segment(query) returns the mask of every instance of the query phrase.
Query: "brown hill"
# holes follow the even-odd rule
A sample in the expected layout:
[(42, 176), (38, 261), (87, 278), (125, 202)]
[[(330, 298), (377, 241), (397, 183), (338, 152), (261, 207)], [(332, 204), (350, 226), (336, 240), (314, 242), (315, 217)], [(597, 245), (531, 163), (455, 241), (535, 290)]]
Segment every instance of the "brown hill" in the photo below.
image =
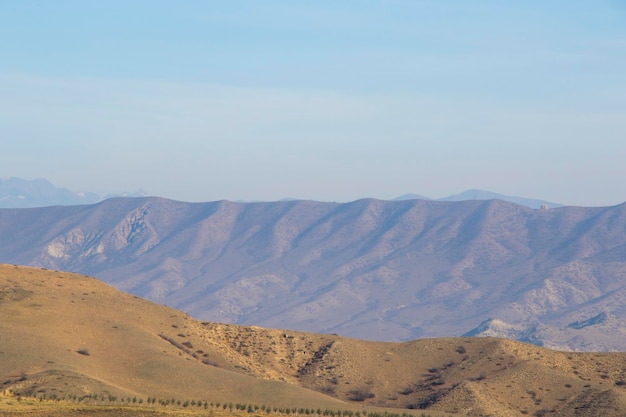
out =
[[(338, 400), (289, 384), (261, 380), (222, 368), (205, 364), (198, 353), (187, 353), (185, 348), (169, 342), (166, 335), (174, 340), (191, 326), (196, 327), (196, 323), (183, 313), (118, 291), (93, 278), (60, 272), (2, 265), (0, 272), (0, 376), (4, 389), (12, 388), (19, 391), (61, 396), (100, 393), (124, 396), (195, 398), (215, 399), (223, 402), (244, 399), (259, 404), (269, 398), (284, 405), (321, 404), (337, 407), (341, 404)], [(224, 362), (219, 352), (208, 351), (219, 364)]]
[(0, 269), (0, 380), (2, 391), (34, 395), (60, 396), (89, 394), (168, 398), (192, 398), (223, 402), (230, 401), (260, 404), (339, 409), (379, 407), (426, 410), (433, 415), (439, 414), (516, 416), (525, 415), (597, 416), (626, 416), (626, 353), (580, 353), (558, 352), (523, 343), (491, 338), (463, 338), (429, 339), (400, 343), (371, 342), (329, 335), (200, 322), (180, 312), (118, 291), (92, 278), (61, 272), (5, 265)]

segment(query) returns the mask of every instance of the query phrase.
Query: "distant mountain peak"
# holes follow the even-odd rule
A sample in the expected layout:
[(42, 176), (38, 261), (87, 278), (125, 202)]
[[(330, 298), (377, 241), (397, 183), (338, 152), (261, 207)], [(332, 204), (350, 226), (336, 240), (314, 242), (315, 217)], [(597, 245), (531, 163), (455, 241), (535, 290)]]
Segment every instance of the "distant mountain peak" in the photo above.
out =
[(41, 178), (32, 180), (27, 180), (15, 177), (6, 179), (0, 178), (0, 208), (27, 208), (48, 206), (63, 205), (91, 204), (100, 201), (98, 194), (83, 192), (73, 192), (66, 188), (60, 188), (56, 187), (49, 181)]
[[(446, 201), (453, 202), (458, 201), (481, 200), (500, 200), (510, 202), (535, 209), (562, 207), (562, 204), (551, 202), (544, 200), (530, 198), (510, 196), (488, 191), (477, 189), (470, 189), (460, 193), (437, 199), (434, 201)], [(392, 200), (397, 201), (416, 199), (431, 200), (430, 198), (422, 196), (418, 194), (405, 194)]]
[(393, 199), (393, 201), (398, 201), (413, 200), (417, 199), (422, 200), (431, 200), (431, 198), (418, 194), (408, 193), (410, 194), (405, 194), (400, 196)]
[(0, 178), (0, 208), (28, 208), (52, 206), (63, 206), (93, 204), (97, 203), (105, 199), (117, 197), (148, 197), (147, 193), (141, 189), (131, 192), (125, 192), (117, 194), (112, 194), (102, 197), (96, 193), (81, 191), (75, 192), (65, 188), (57, 187), (46, 179), (42, 178), (30, 180), (14, 177), (9, 178)]
[(116, 194), (110, 194), (103, 198), (106, 199), (120, 197), (136, 198), (137, 197), (148, 197), (149, 195), (148, 193), (141, 189), (131, 192), (124, 192)]

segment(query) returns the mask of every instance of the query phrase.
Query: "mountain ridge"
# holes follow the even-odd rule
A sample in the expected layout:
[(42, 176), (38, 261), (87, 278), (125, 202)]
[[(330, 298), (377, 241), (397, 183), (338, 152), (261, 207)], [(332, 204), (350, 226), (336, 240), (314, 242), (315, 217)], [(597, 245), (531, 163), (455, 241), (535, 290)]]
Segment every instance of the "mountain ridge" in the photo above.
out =
[[(579, 350), (625, 350), (624, 328), (626, 287), (626, 262), (622, 256), (626, 243), (626, 205), (595, 208), (573, 207), (537, 210), (498, 200), (454, 202), (414, 200), (396, 202), (364, 198), (350, 203), (323, 203), (303, 200), (268, 203), (184, 203), (160, 198), (109, 199), (95, 205), (0, 210), (0, 262), (26, 264), (90, 274), (134, 294), (184, 310), (198, 319), (327, 333), (374, 340), (408, 340), (421, 337), (457, 336), (469, 332), (489, 317), (523, 328), (536, 325), (536, 340), (548, 347)], [(566, 325), (587, 320), (604, 312), (612, 319), (576, 330)]]
[[(133, 198), (138, 197), (148, 197), (147, 193), (140, 189), (134, 192), (126, 192), (101, 196), (95, 193), (87, 192), (74, 192), (66, 188), (55, 187), (50, 181), (43, 178), (28, 180), (15, 177), (9, 178), (0, 178), (0, 208), (27, 208), (65, 205), (94, 204), (110, 198), (123, 197)], [(395, 198), (390, 201), (400, 201), (418, 199), (444, 201), (489, 200), (496, 199), (512, 202), (532, 208), (551, 207), (562, 207), (563, 205), (542, 200), (522, 197), (515, 197), (477, 189), (471, 189), (460, 193), (437, 199), (433, 199), (419, 194), (405, 194)], [(267, 201), (255, 201), (237, 200), (238, 203), (255, 203)], [(290, 198), (283, 198), (278, 202), (291, 201), (298, 201), (298, 199)]]
[(534, 209), (563, 207), (563, 204), (552, 202), (545, 200), (522, 197), (511, 196), (483, 190), (475, 189), (470, 189), (457, 194), (455, 194), (445, 197), (434, 199), (417, 194), (406, 194), (394, 199), (394, 201), (398, 201), (414, 199), (422, 199), (440, 201), (457, 201), (480, 200), (498, 200), (507, 201)]

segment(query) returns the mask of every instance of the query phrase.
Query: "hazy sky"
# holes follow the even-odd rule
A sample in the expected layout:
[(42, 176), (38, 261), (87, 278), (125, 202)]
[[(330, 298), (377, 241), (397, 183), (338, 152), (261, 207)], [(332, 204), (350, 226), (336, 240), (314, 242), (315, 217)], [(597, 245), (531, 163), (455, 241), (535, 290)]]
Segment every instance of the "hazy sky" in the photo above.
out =
[(104, 194), (143, 189), (150, 194), (186, 201), (306, 199), (348, 201), (363, 197), (392, 198), (410, 192), (436, 198), (474, 188), (577, 205), (612, 205), (626, 200), (626, 0), (538, 1), (351, 0), (219, 1), (108, 1), (19, 0), (0, 3), (0, 177), (45, 178), (60, 186)]

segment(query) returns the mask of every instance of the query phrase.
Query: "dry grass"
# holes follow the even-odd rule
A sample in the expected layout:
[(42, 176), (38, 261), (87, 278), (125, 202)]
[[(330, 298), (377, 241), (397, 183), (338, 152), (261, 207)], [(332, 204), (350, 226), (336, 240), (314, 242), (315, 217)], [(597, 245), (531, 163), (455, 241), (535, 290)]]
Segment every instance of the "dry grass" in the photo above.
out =
[[(626, 416), (626, 353), (573, 353), (552, 351), (531, 345), (499, 339), (431, 339), (402, 343), (369, 342), (326, 335), (200, 322), (180, 312), (120, 292), (94, 279), (72, 274), (11, 266), (0, 266), (0, 389), (37, 395), (80, 396), (94, 393), (120, 397), (201, 399), (211, 401), (252, 403), (259, 405), (362, 410), (386, 407), (394, 411), (414, 409), (418, 416), (423, 410), (432, 415), (486, 415), (509, 416), (532, 415)], [(125, 413), (123, 408), (115, 406), (92, 413)], [(134, 410), (157, 415), (165, 410), (136, 408)]]
[(106, 417), (194, 417), (198, 416), (225, 417), (259, 417), (267, 415), (260, 413), (237, 412), (214, 410), (208, 411), (204, 409), (195, 410), (191, 409), (155, 409), (155, 407), (141, 406), (108, 406), (81, 404), (65, 401), (42, 401), (34, 399), (24, 398), (19, 400), (15, 397), (0, 395), (0, 416), (29, 417), (54, 417), (77, 416)]
[[(226, 401), (241, 401), (261, 404), (269, 397), (276, 403), (292, 406), (322, 405), (336, 407), (341, 405), (340, 401), (293, 385), (263, 380), (202, 363), (161, 338), (160, 334), (176, 334), (184, 331), (192, 320), (181, 312), (122, 293), (94, 279), (73, 274), (29, 268), (2, 266), (0, 270), (0, 389), (11, 389), (59, 396), (101, 393), (106, 395), (169, 398), (199, 398)], [(80, 354), (85, 349), (89, 354)]]
[(341, 338), (336, 336), (312, 334), (210, 323), (195, 324), (184, 338), (200, 346), (210, 343), (230, 359), (230, 366), (264, 378), (278, 378), (333, 395), (345, 401), (357, 399), (366, 404), (388, 407), (437, 410), (478, 415), (531, 415), (544, 413), (548, 415), (566, 415), (575, 408), (577, 415), (592, 415), (609, 392), (615, 411), (605, 410), (603, 415), (625, 416), (621, 403), (626, 399), (626, 353), (576, 353), (552, 351), (535, 346), (501, 339), (479, 338), (426, 339), (405, 343), (380, 343)]

